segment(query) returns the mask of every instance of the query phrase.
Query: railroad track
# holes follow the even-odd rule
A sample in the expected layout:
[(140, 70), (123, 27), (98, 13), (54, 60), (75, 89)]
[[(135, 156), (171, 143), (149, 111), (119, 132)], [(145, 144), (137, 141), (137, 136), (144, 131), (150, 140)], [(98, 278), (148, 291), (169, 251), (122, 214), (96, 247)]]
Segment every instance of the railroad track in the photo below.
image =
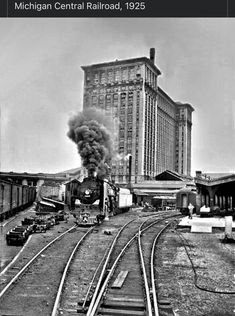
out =
[[(127, 271), (132, 263), (133, 254), (138, 254), (133, 263), (137, 268), (135, 277), (141, 276), (140, 266), (135, 262), (139, 263), (138, 251), (136, 242), (138, 235), (138, 229), (141, 227), (140, 235), (154, 223), (160, 220), (158, 216), (170, 216), (166, 214), (149, 215), (143, 215), (136, 219), (136, 216), (126, 224), (127, 218), (123, 219), (124, 224), (120, 229), (120, 224), (115, 224), (115, 218), (112, 225), (113, 229), (110, 235), (103, 234), (102, 228), (94, 228), (91, 235), (87, 229), (76, 230), (73, 228), (62, 234), (58, 238), (39, 253), (18, 272), (0, 293), (0, 302), (2, 315), (19, 315), (30, 316), (49, 315), (53, 316), (58, 315), (87, 315), (95, 315), (100, 312), (105, 313), (109, 312), (108, 298), (112, 300), (112, 309), (110, 315), (114, 316), (113, 311), (118, 312), (117, 305), (123, 297), (112, 295), (112, 289), (107, 290), (106, 285), (117, 278), (117, 274), (121, 271)], [(140, 277), (138, 289), (142, 293), (135, 293), (136, 289), (134, 288), (132, 297), (127, 297), (130, 294), (125, 294), (126, 298), (125, 307), (129, 306), (129, 311), (123, 311), (128, 313), (132, 308), (135, 316), (146, 314), (146, 293), (143, 289), (143, 281)], [(59, 250), (60, 248), (67, 248), (61, 257)], [(107, 292), (109, 296), (104, 299), (103, 294)], [(94, 257), (94, 248), (92, 252), (91, 250), (94, 246), (97, 251)], [(84, 269), (84, 259), (87, 264), (87, 269)], [(121, 256), (120, 253), (126, 254), (120, 261)], [(80, 301), (80, 308), (78, 309), (77, 302)], [(89, 233), (89, 239), (84, 237)], [(129, 263), (124, 263), (129, 257)], [(128, 276), (127, 280), (134, 280)], [(104, 243), (107, 250), (104, 252)], [(84, 245), (80, 248), (82, 241)], [(120, 262), (118, 268), (115, 266)], [(80, 284), (84, 285), (82, 289)], [(55, 242), (60, 240), (60, 243)], [(120, 255), (119, 259), (116, 258)]]
[(65, 268), (65, 264), (70, 258), (72, 253), (76, 252), (81, 242), (90, 232), (94, 228), (88, 229), (76, 229), (74, 226), (69, 229), (55, 238), (43, 248), (16, 273), (0, 292), (0, 297), (1, 315), (22, 315), (27, 316), (50, 315), (53, 308), (53, 303), (56, 298), (56, 293), (62, 273)]
[(163, 315), (174, 316), (173, 312), (169, 302), (165, 300), (159, 301), (157, 295), (157, 288), (155, 270), (155, 261), (157, 257), (156, 250), (156, 246), (159, 239), (165, 230), (170, 226), (175, 223), (175, 216), (172, 218), (167, 218), (161, 221), (157, 221), (156, 223), (151, 223), (146, 230), (142, 233), (142, 227), (140, 227), (138, 237), (139, 252), (141, 260), (142, 272), (144, 276), (145, 287), (147, 306), (148, 315), (153, 316), (151, 315), (158, 316), (162, 314), (162, 310), (164, 310)]
[[(139, 224), (135, 223), (132, 227), (131, 224), (135, 218), (136, 221), (136, 215), (127, 223), (128, 217), (124, 215), (124, 216), (112, 218), (109, 223), (103, 223), (100, 227), (96, 227), (91, 235), (84, 241), (82, 249), (76, 253), (69, 268), (69, 273), (63, 277), (64, 279), (60, 286), (63, 291), (54, 307), (53, 315), (78, 315), (77, 311), (84, 315), (93, 296), (93, 300), (97, 295), (97, 291), (100, 287), (103, 276), (106, 272), (107, 266), (109, 259), (110, 253), (115, 251), (118, 253), (131, 237), (135, 236), (138, 230)], [(143, 215), (145, 216), (140, 216), (139, 223), (143, 222), (149, 216)], [(106, 227), (109, 233), (110, 226), (112, 228), (112, 232), (110, 235), (104, 234)], [(118, 238), (118, 246), (116, 241)], [(79, 309), (77, 306), (79, 301)]]
[[(153, 266), (154, 262), (150, 255), (152, 253), (158, 238), (162, 232), (169, 224), (165, 222), (171, 217), (180, 216), (176, 214), (174, 216), (167, 214), (162, 218), (158, 218), (164, 214), (158, 215), (154, 215), (147, 219), (143, 217), (131, 222), (120, 230), (111, 246), (102, 271), (97, 282), (92, 286), (96, 290), (85, 297), (93, 296), (89, 302), (83, 303), (81, 308), (78, 310), (81, 315), (86, 313), (87, 316), (100, 315), (108, 315), (112, 316), (119, 315), (158, 315), (157, 298), (154, 298), (153, 289), (156, 293), (155, 286), (151, 284), (151, 279), (154, 284), (155, 277), (151, 275), (151, 271), (154, 271)], [(88, 305), (88, 309), (84, 310), (84, 305)], [(158, 236), (156, 237), (156, 230)]]
[[(85, 312), (86, 306), (98, 286), (99, 278), (100, 274), (105, 271), (107, 263), (106, 259), (110, 250), (115, 242), (115, 240), (118, 236), (118, 232), (122, 231), (132, 220), (126, 223), (126, 218), (122, 218), (123, 224), (120, 230), (120, 224), (115, 225), (115, 219), (113, 219), (114, 223), (112, 225), (112, 234), (104, 234), (105, 229), (103, 225), (97, 228), (95, 228), (89, 239), (85, 240), (81, 251), (77, 252), (69, 269), (69, 273), (64, 277), (64, 281), (59, 285), (63, 290), (63, 295), (61, 295), (54, 307), (53, 316), (62, 314), (65, 315), (78, 315), (77, 311), (78, 301), (83, 301), (80, 309)], [(84, 262), (87, 266), (87, 269), (84, 269)], [(107, 224), (108, 228), (111, 225)]]

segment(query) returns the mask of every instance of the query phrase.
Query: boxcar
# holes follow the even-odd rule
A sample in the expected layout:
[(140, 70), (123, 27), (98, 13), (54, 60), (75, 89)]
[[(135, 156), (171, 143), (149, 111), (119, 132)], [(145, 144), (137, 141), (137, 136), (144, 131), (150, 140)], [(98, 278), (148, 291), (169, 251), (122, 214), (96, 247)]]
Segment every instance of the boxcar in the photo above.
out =
[(3, 180), (0, 180), (0, 221), (1, 221), (11, 216), (24, 209), (33, 203), (35, 199), (36, 193), (36, 188), (18, 184), (11, 182)]

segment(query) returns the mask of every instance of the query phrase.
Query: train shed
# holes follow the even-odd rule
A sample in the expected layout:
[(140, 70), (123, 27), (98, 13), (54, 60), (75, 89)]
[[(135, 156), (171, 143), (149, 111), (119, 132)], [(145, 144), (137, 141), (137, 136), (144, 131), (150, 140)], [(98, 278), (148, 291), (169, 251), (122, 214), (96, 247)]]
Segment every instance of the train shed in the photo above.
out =
[(169, 170), (165, 170), (165, 171), (156, 176), (155, 180), (151, 180), (145, 181), (140, 183), (132, 184), (133, 193), (134, 193), (135, 202), (139, 203), (143, 202), (147, 202), (151, 204), (156, 204), (170, 206), (172, 207), (175, 206), (176, 199), (176, 195), (179, 190), (186, 187), (196, 189), (195, 184), (192, 177), (178, 174), (179, 173)]
[(235, 209), (235, 173), (210, 173), (204, 174), (200, 171), (196, 172), (195, 182), (197, 189), (197, 207), (199, 208), (204, 205), (208, 206), (212, 208), (214, 207), (218, 207), (222, 210), (230, 210)]

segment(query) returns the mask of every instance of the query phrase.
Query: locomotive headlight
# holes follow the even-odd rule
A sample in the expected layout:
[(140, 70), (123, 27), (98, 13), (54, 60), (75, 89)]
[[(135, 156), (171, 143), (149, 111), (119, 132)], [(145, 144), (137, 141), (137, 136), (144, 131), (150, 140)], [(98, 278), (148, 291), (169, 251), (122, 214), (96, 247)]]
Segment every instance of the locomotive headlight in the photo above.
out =
[(85, 192), (85, 196), (90, 196), (91, 191), (88, 189), (86, 189)]

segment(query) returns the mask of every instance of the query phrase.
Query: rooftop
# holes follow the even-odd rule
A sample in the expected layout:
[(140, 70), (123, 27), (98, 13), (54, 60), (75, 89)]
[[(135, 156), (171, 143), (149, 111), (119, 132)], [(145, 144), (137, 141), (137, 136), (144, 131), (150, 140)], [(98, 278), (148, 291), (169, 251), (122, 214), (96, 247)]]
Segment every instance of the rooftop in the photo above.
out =
[(139, 58), (134, 58), (122, 60), (118, 60), (101, 63), (97, 64), (93, 64), (85, 66), (81, 66), (82, 69), (85, 70), (94, 70), (91, 68), (98, 68), (109, 67), (126, 64), (141, 63), (146, 63), (154, 69), (159, 76), (161, 73), (161, 72), (156, 66), (149, 58), (145, 57), (137, 57)]

